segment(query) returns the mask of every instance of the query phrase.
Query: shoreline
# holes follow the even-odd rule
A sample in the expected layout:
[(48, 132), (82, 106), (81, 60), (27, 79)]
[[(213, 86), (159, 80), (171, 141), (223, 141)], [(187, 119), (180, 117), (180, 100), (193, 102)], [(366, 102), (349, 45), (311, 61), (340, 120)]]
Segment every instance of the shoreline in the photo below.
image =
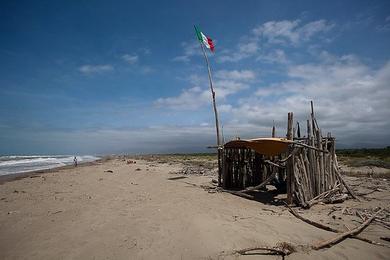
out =
[(38, 177), (41, 175), (39, 174), (44, 174), (56, 172), (63, 171), (70, 169), (81, 167), (85, 167), (100, 164), (106, 161), (113, 159), (115, 157), (109, 156), (103, 156), (103, 157), (95, 161), (89, 162), (79, 163), (77, 167), (76, 167), (72, 164), (73, 165), (68, 165), (56, 167), (48, 169), (37, 170), (25, 172), (7, 174), (5, 175), (0, 175), (0, 185), (1, 185), (7, 182), (10, 182), (26, 178), (33, 178)]

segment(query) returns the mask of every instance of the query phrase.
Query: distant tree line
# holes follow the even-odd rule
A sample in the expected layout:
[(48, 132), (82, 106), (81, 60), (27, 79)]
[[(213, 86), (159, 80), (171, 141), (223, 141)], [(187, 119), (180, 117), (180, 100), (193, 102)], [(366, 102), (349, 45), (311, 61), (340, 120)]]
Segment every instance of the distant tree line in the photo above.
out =
[(358, 149), (338, 149), (336, 152), (338, 155), (352, 157), (362, 157), (373, 156), (381, 158), (385, 158), (390, 157), (390, 146), (388, 146), (384, 148), (376, 148), (370, 149), (366, 148)]

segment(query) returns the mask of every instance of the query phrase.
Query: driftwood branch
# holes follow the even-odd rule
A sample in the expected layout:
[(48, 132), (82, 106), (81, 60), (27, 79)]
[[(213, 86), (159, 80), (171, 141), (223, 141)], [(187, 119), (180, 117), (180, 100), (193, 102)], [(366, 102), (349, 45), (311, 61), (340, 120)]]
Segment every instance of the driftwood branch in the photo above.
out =
[(271, 180), (275, 178), (276, 174), (276, 172), (273, 172), (265, 181), (258, 185), (253, 187), (249, 187), (244, 190), (239, 191), (243, 193), (246, 192), (256, 190), (257, 190), (263, 187), (268, 184)]
[[(291, 214), (293, 215), (304, 222), (321, 229), (335, 233), (341, 233), (343, 232), (339, 230), (311, 220), (304, 217), (298, 214), (299, 213), (286, 204)], [(375, 241), (359, 236), (356, 235), (352, 237), (351, 238), (355, 239), (372, 244), (380, 246), (382, 246), (390, 248), (390, 246), (383, 244), (379, 242)]]
[(263, 160), (264, 162), (269, 164), (273, 166), (275, 166), (279, 168), (285, 168), (285, 166), (280, 165), (269, 160)]
[(293, 151), (292, 153), (291, 153), (285, 158), (277, 161), (280, 163), (284, 163), (294, 155)]
[(300, 142), (293, 142), (293, 144), (300, 146), (305, 147), (309, 149), (310, 149), (321, 152), (325, 153), (329, 153), (329, 151), (317, 148), (313, 146), (308, 145)]
[(309, 208), (314, 205), (322, 201), (323, 199), (331, 194), (336, 192), (340, 190), (339, 187), (339, 185), (336, 185), (333, 189), (326, 191), (318, 195), (309, 201), (307, 203), (307, 207)]
[(334, 166), (334, 169), (337, 176), (342, 183), (343, 185), (347, 190), (352, 197), (357, 200), (360, 201), (360, 200), (355, 194), (351, 188), (349, 186), (344, 180), (340, 174), (336, 166)]
[(291, 254), (291, 252), (283, 249), (281, 249), (274, 247), (250, 247), (252, 248), (248, 248), (237, 250), (234, 252), (241, 255), (246, 255), (251, 254), (248, 252), (262, 250), (269, 251), (277, 255), (280, 255), (285, 256)]
[(235, 195), (248, 199), (253, 200), (254, 198), (254, 196), (244, 193), (241, 191), (236, 191), (226, 190), (224, 189), (221, 191), (225, 192)]
[(382, 238), (382, 240), (390, 242), (390, 237), (380, 237), (381, 240)]
[(337, 233), (341, 232), (340, 231), (331, 227), (316, 222), (303, 217), (304, 216), (299, 215), (296, 211), (286, 204), (289, 210), (289, 212), (297, 218), (309, 224), (321, 229), (332, 232)]
[[(375, 221), (382, 225), (384, 227), (390, 229), (390, 223), (386, 221), (385, 221), (377, 216), (374, 220)], [(363, 220), (361, 221), (365, 221), (368, 218), (372, 216), (373, 215), (361, 213), (358, 211), (356, 211), (356, 214)]]
[(331, 246), (338, 243), (348, 237), (352, 237), (358, 234), (366, 228), (374, 219), (383, 209), (381, 209), (374, 214), (370, 217), (370, 218), (363, 222), (363, 224), (353, 229), (346, 232), (340, 234), (328, 240), (324, 241), (317, 242), (316, 244), (312, 246), (313, 249), (318, 250), (327, 247)]
[(245, 248), (246, 249), (235, 250), (234, 253), (242, 255), (261, 254), (270, 254), (268, 253), (254, 253), (256, 252), (251, 253), (249, 252), (262, 250), (267, 251), (271, 253), (277, 255), (281, 255), (284, 260), (284, 256), (290, 255), (292, 253), (297, 251), (297, 250), (296, 246), (286, 242), (279, 242), (281, 243), (277, 243), (277, 245), (273, 247), (265, 246), (260, 246)]

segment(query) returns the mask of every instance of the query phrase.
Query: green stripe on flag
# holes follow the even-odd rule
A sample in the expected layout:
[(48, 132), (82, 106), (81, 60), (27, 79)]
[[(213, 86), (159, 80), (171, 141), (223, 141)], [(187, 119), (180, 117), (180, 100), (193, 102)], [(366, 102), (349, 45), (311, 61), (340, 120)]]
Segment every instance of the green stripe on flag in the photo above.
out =
[(200, 42), (202, 42), (203, 41), (201, 33), (199, 29), (195, 26), (194, 26), (196, 34), (197, 37)]

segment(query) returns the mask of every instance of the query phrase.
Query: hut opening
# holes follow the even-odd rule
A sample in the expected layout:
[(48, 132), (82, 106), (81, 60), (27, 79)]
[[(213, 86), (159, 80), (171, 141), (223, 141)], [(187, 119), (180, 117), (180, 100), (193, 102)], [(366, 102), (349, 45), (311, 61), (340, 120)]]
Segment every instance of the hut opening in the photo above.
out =
[(335, 138), (329, 133), (324, 138), (317, 123), (311, 102), (312, 108), (310, 120), (307, 120), (307, 135), (301, 137), (299, 124), (294, 128), (292, 112), (288, 113), (287, 133), (286, 138), (275, 138), (273, 129), (271, 138), (261, 138), (246, 140), (233, 140), (223, 145), (221, 156), (221, 168), (219, 172), (224, 190), (229, 190), (238, 195), (243, 195), (250, 198), (250, 192), (264, 188), (268, 184), (273, 184), (281, 193), (287, 193), (287, 203), (293, 203), (307, 208), (320, 201), (329, 202), (343, 201), (348, 196), (342, 192), (344, 187), (355, 197), (340, 175), (335, 150)]

